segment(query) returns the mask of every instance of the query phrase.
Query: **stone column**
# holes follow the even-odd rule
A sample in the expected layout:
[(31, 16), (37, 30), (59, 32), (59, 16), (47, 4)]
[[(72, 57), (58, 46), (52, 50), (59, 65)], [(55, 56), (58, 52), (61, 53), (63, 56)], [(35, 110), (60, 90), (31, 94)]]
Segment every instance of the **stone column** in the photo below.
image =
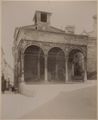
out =
[(27, 92), (25, 88), (24, 75), (24, 54), (22, 54), (21, 57), (21, 75), (19, 87), (19, 91), (20, 93), (26, 95), (24, 94), (28, 94), (25, 92)]
[(58, 80), (58, 64), (56, 62), (56, 70), (55, 77), (56, 75), (56, 80)]
[(40, 54), (38, 57), (38, 68), (37, 66), (38, 70), (38, 72), (37, 70), (38, 74), (38, 78), (40, 81)]
[(21, 82), (24, 82), (24, 55), (22, 53), (21, 60)]
[(48, 69), (47, 62), (47, 55), (45, 55), (45, 73), (44, 71), (45, 75), (45, 83), (49, 82), (48, 81), (48, 71), (47, 67)]
[(72, 63), (72, 76), (74, 76), (74, 63)]
[(84, 61), (84, 82), (87, 81), (87, 60), (85, 56)]
[(66, 55), (65, 60), (65, 77), (66, 75), (65, 80), (67, 83), (68, 81), (68, 57)]
[(56, 56), (56, 60), (55, 71), (55, 79), (58, 80), (58, 65), (57, 58), (59, 54), (58, 52)]

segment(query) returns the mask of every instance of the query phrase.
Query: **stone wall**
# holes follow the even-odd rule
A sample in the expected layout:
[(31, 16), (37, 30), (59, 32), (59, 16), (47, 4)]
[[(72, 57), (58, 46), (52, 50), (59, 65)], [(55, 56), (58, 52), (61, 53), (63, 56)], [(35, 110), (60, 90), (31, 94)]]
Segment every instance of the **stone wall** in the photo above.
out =
[(21, 39), (29, 40), (33, 40), (46, 42), (61, 43), (68, 44), (83, 45), (87, 45), (88, 37), (86, 36), (77, 35), (73, 34), (74, 35), (62, 33), (49, 32), (45, 31), (31, 30), (27, 30), (21, 29), (20, 33), (19, 34), (18, 40), (17, 41), (17, 45), (18, 45)]
[(96, 38), (89, 38), (88, 40), (87, 53), (87, 69), (88, 73), (96, 72), (97, 70), (97, 43)]

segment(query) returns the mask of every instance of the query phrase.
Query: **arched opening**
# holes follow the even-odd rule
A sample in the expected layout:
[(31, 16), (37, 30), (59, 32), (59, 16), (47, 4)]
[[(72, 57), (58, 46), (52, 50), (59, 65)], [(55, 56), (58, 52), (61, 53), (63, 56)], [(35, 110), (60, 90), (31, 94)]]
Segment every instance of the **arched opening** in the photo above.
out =
[(55, 47), (51, 49), (48, 53), (48, 80), (51, 82), (55, 82), (58, 83), (56, 82), (60, 83), (65, 82), (65, 56), (63, 51), (61, 51), (63, 50), (57, 47)]
[(37, 46), (32, 45), (30, 46), (25, 50), (24, 55), (24, 78), (25, 82), (30, 82), (28, 83), (32, 82), (30, 83), (34, 82), (36, 83), (37, 82), (42, 82), (44, 79), (44, 54), (41, 48)]
[(78, 80), (84, 80), (84, 75), (85, 69), (84, 64), (85, 60), (84, 62), (84, 57), (83, 53), (79, 50), (75, 49), (76, 50), (73, 50), (69, 53), (68, 66), (69, 80), (71, 80), (78, 81), (76, 80), (80, 81)]

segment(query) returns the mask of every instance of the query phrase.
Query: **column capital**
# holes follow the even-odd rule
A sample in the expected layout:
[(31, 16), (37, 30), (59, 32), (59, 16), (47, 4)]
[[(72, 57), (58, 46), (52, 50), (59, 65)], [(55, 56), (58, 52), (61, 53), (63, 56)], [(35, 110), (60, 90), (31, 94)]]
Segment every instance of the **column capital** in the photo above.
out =
[(68, 61), (69, 56), (67, 55), (69, 54), (65, 54), (65, 61)]
[(43, 46), (44, 55), (48, 55), (49, 47), (50, 46)]
[(65, 49), (65, 58), (68, 58), (69, 50), (67, 46)]
[(47, 54), (44, 55), (46, 59), (48, 56), (48, 54)]
[(44, 52), (44, 56), (47, 57), (48, 56), (48, 52)]

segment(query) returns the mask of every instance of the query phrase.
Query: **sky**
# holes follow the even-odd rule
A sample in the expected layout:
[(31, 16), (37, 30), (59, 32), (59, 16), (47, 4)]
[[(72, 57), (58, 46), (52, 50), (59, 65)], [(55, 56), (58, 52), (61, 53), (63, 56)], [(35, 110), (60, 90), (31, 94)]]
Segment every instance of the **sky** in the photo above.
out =
[(50, 12), (52, 13), (51, 20), (51, 26), (53, 26), (64, 30), (67, 25), (71, 25), (75, 26), (75, 32), (78, 34), (82, 33), (83, 30), (85, 30), (88, 32), (92, 31), (93, 29), (93, 21), (92, 17), (96, 14), (97, 14), (97, 3), (93, 1), (83, 1), (79, 2), (65, 1), (59, 2), (61, 1), (43, 1), (37, 2), (39, 1), (33, 2), (35, 1), (29, 2), (18, 2), (20, 1), (14, 2), (10, 1), (8, 2), (2, 2), (2, 47), (5, 53), (5, 57), (8, 63), (13, 67), (14, 63), (14, 61), (12, 53), (12, 49), (14, 38), (14, 32), (16, 27), (25, 26), (34, 24), (33, 19), (34, 14), (36, 10), (38, 10)]

